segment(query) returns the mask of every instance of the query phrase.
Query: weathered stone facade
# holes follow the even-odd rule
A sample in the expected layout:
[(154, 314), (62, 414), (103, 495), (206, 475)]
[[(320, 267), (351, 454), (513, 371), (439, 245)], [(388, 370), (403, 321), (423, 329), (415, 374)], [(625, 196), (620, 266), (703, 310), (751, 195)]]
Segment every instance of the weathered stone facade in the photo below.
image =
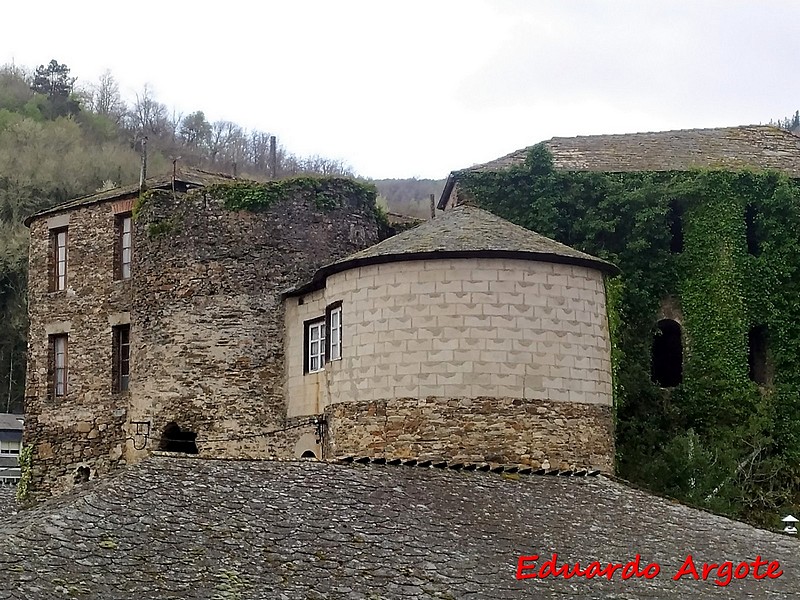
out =
[[(204, 458), (334, 457), (341, 454), (523, 464), (539, 468), (614, 469), (610, 352), (603, 275), (615, 267), (468, 206), (376, 245), (381, 231), (371, 197), (334, 178), (319, 197), (305, 184), (278, 196), (251, 188), (159, 189), (135, 203), (132, 278), (119, 282), (119, 222), (134, 206), (135, 191), (72, 204), (31, 219), (31, 323), (26, 442), (34, 448), (31, 490), (39, 499), (157, 451), (192, 453)], [(310, 322), (331, 342), (331, 323), (324, 317), (333, 305), (340, 313), (341, 355), (331, 358), (327, 348), (323, 368), (308, 369)], [(54, 231), (68, 230), (67, 290), (49, 292)], [(53, 335), (68, 334), (68, 393), (53, 395), (55, 358)], [(130, 332), (130, 372), (128, 389), (115, 392), (119, 366), (118, 326)], [(233, 210), (229, 201), (244, 194), (252, 210)]]
[(329, 456), (358, 456), (472, 463), (520, 464), (537, 469), (590, 470), (613, 471), (614, 450), (611, 407), (597, 404), (488, 397), (446, 398), (429, 397), (425, 398), (398, 398), (369, 402), (343, 402), (330, 406), (325, 413), (329, 427), (326, 452)]
[[(119, 213), (130, 213), (136, 192), (97, 202), (85, 202), (31, 219), (29, 368), (27, 386), (25, 443), (34, 447), (31, 489), (36, 498), (62, 492), (76, 483), (163, 448), (161, 435), (170, 422), (195, 435), (199, 456), (292, 457), (299, 440), (304, 445), (316, 439), (316, 427), (310, 418), (287, 419), (283, 394), (283, 321), (281, 292), (310, 277), (321, 265), (377, 242), (379, 229), (373, 205), (339, 195), (335, 206), (319, 207), (310, 196), (298, 194), (257, 212), (227, 210), (220, 199), (201, 190), (188, 193), (157, 192), (141, 206), (134, 221), (132, 278), (115, 281), (115, 261), (119, 260), (116, 223)], [(130, 382), (128, 391), (113, 391), (113, 326), (130, 325)], [(67, 290), (49, 292), (53, 252), (51, 231), (68, 230)], [(68, 335), (68, 392), (62, 396), (53, 395), (53, 335)], [(335, 180), (329, 192), (337, 195)]]
[[(115, 211), (121, 204), (107, 203), (84, 207), (79, 210), (34, 220), (31, 224), (30, 237), (28, 302), (30, 321), (26, 396), (25, 443), (34, 445), (33, 468), (33, 487), (45, 488), (55, 493), (68, 489), (89, 469), (91, 476), (104, 473), (124, 462), (125, 426), (128, 404), (128, 393), (113, 393), (112, 388), (112, 325), (124, 321), (132, 305), (131, 281), (114, 280)], [(66, 334), (68, 342), (68, 375), (66, 395), (55, 398), (51, 383), (50, 336)], [(68, 250), (66, 290), (51, 291), (52, 232), (66, 229), (68, 234)]]

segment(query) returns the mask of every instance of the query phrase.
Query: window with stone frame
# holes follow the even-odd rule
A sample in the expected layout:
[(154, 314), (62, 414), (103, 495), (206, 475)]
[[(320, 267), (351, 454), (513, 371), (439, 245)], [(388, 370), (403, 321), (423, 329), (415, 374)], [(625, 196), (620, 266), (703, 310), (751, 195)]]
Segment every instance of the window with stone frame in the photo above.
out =
[(130, 213), (117, 215), (115, 219), (115, 257), (114, 276), (115, 280), (123, 280), (131, 278), (132, 250), (132, 217)]
[(125, 325), (113, 327), (112, 331), (112, 341), (113, 345), (112, 360), (112, 386), (114, 392), (123, 392), (128, 391), (129, 387), (130, 371), (130, 325)]
[(21, 443), (17, 440), (2, 440), (0, 443), (0, 454), (19, 455)]
[(340, 360), (342, 357), (342, 302), (340, 301), (329, 305), (326, 309), (326, 327), (327, 331), (326, 340), (326, 361)]
[(304, 369), (305, 373), (312, 373), (322, 371), (325, 365), (326, 337), (326, 321), (324, 317), (305, 322), (305, 352)]
[(67, 282), (68, 237), (68, 232), (67, 228), (50, 230), (50, 257), (49, 262), (50, 282), (49, 291), (61, 291), (66, 290)]
[(68, 334), (49, 335), (49, 373), (50, 395), (53, 397), (62, 397), (67, 395), (68, 391)]

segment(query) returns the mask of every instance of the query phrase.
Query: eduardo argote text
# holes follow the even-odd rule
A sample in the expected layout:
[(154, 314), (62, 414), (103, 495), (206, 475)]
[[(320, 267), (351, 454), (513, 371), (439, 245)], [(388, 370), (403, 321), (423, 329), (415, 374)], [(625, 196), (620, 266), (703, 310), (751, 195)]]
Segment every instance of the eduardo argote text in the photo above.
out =
[[(541, 561), (539, 555), (519, 556), (516, 574), (517, 580), (556, 577), (568, 579), (574, 577), (583, 577), (589, 579), (606, 577), (610, 581), (617, 575), (622, 581), (634, 578), (653, 579), (661, 574), (661, 566), (656, 562), (644, 563), (638, 553), (633, 559), (625, 563), (602, 563), (598, 561), (588, 562), (584, 568), (577, 562), (573, 564), (559, 563), (557, 553), (553, 553), (550, 558)], [(718, 586), (727, 586), (734, 579), (744, 579), (748, 577), (758, 580), (779, 578), (783, 573), (778, 561), (768, 561), (757, 555), (753, 561), (710, 563), (695, 563), (693, 556), (689, 553), (678, 570), (668, 575), (677, 582), (682, 579), (711, 580)]]

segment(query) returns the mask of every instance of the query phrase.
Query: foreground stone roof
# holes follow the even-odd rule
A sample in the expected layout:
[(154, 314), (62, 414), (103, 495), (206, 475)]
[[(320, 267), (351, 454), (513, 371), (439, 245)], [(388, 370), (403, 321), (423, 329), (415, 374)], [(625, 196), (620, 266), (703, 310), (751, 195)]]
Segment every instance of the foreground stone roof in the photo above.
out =
[(482, 257), (515, 258), (580, 265), (616, 274), (620, 271), (615, 265), (593, 256), (579, 251), (523, 227), (519, 226), (479, 208), (467, 205), (461, 205), (419, 225), (324, 267), (315, 274), (312, 281), (291, 292), (290, 295), (302, 293), (320, 287), (331, 274), (365, 265), (407, 260)]
[[(128, 468), (113, 477), (85, 484), (82, 489), (17, 515), (0, 527), (0, 598), (52, 599), (325, 598), (789, 598), (800, 594), (800, 559), (796, 540), (672, 503), (601, 477), (549, 477), (454, 471), (449, 469), (308, 462), (241, 462), (157, 457)], [(518, 556), (537, 554), (549, 557), (554, 551), (565, 562), (626, 562), (640, 553), (644, 561), (659, 562), (662, 574), (650, 580), (558, 578), (515, 580)], [(768, 560), (779, 560), (784, 574), (776, 579), (740, 579), (721, 589), (710, 581), (672, 580), (673, 575), (690, 552), (696, 561), (753, 560), (757, 554)]]

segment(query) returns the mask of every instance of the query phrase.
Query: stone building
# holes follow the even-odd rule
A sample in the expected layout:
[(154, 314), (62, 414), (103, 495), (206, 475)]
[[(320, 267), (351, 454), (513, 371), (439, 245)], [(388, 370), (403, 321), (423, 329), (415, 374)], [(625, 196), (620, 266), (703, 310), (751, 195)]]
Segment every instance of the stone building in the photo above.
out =
[[(30, 488), (37, 497), (60, 493), (79, 483), (159, 451), (193, 454), (208, 458), (332, 457), (350, 455), (381, 459), (517, 464), (536, 469), (613, 471), (613, 432), (610, 355), (603, 274), (616, 272), (615, 266), (567, 247), (476, 208), (462, 207), (382, 242), (373, 198), (346, 180), (273, 182), (262, 187), (193, 171), (153, 183), (142, 201), (135, 186), (103, 192), (31, 216), (29, 364), (26, 397), (26, 443), (33, 447)], [(242, 210), (229, 199), (260, 195), (271, 200)]]

